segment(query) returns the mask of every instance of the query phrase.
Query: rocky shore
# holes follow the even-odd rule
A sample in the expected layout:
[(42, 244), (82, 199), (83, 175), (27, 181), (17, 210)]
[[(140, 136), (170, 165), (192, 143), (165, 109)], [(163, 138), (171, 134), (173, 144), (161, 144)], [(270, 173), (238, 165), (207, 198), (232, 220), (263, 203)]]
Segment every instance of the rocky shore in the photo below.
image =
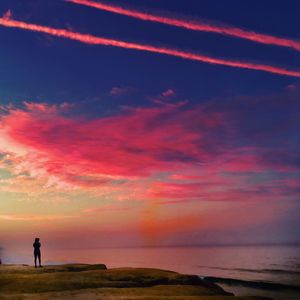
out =
[(0, 300), (15, 299), (21, 300), (26, 299), (40, 300), (61, 299), (82, 299), (86, 300), (99, 299), (120, 299), (124, 300), (135, 299), (161, 299), (168, 300), (175, 299), (180, 300), (184, 299), (191, 300), (264, 300), (269, 298), (257, 297), (236, 297), (232, 294), (226, 292), (216, 284), (201, 279), (195, 275), (185, 275), (170, 271), (156, 269), (142, 268), (119, 268), (107, 269), (104, 264), (97, 264), (93, 265), (83, 264), (66, 264), (68, 265), (46, 266), (40, 268), (24, 265), (0, 265)]

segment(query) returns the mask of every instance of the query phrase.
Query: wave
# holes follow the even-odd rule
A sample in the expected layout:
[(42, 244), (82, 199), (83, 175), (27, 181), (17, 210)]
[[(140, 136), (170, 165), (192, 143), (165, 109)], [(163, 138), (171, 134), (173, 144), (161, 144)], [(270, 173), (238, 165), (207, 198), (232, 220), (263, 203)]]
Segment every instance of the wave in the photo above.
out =
[(300, 270), (296, 270), (278, 269), (262, 269), (256, 270), (256, 269), (238, 268), (231, 268), (219, 267), (201, 266), (197, 266), (200, 268), (214, 269), (218, 270), (233, 271), (247, 272), (254, 273), (268, 273), (281, 274), (296, 275), (300, 275)]
[(276, 291), (281, 291), (285, 290), (299, 291), (300, 293), (300, 286), (292, 285), (277, 283), (262, 281), (250, 281), (231, 278), (216, 277), (210, 276), (201, 277), (201, 278), (208, 282), (213, 283), (217, 283), (229, 285), (234, 286), (238, 286), (249, 287), (258, 289), (262, 289)]

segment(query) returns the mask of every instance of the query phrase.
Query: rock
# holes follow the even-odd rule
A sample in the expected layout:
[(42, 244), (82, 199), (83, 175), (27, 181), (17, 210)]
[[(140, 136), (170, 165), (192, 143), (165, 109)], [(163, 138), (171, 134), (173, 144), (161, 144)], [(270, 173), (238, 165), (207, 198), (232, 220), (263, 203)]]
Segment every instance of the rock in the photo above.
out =
[(124, 300), (135, 299), (162, 299), (166, 300), (170, 299), (211, 300), (241, 300), (260, 299), (262, 298), (235, 297), (215, 284), (206, 282), (195, 275), (185, 275), (170, 271), (156, 269), (142, 268), (121, 268), (107, 269), (104, 264), (89, 265), (85, 264), (66, 264), (68, 265), (50, 266), (46, 266), (42, 268), (35, 268), (30, 266), (12, 265), (0, 265), (0, 299), (34, 299), (38, 300), (55, 299), (120, 299)]

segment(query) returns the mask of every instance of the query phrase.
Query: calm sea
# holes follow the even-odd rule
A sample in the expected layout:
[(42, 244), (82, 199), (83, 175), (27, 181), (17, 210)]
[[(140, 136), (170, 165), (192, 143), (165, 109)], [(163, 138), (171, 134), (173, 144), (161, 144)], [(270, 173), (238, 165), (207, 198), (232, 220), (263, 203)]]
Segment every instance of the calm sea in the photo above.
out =
[[(121, 267), (146, 267), (166, 269), (188, 274), (196, 274), (202, 277), (215, 277), (210, 279), (222, 286), (226, 290), (232, 292), (236, 295), (255, 295), (268, 296), (278, 300), (300, 300), (300, 246), (219, 246), (215, 247), (177, 247), (155, 248), (112, 248), (90, 249), (63, 249), (57, 250), (43, 249), (43, 256), (44, 264), (54, 264), (79, 262), (84, 263), (105, 263), (108, 268)], [(3, 257), (4, 263), (23, 263), (32, 264), (32, 257), (31, 248), (25, 253), (13, 253), (13, 256)]]

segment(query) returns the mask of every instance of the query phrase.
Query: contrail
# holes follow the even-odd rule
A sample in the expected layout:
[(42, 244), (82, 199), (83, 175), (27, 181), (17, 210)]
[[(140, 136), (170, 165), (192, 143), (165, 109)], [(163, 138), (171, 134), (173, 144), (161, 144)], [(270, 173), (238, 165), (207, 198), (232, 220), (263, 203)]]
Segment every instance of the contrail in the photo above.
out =
[(266, 44), (281, 46), (296, 49), (294, 50), (300, 51), (300, 42), (290, 39), (282, 38), (270, 35), (258, 33), (252, 31), (246, 30), (236, 27), (216, 25), (198, 21), (191, 21), (163, 16), (126, 8), (119, 6), (112, 5), (101, 2), (97, 2), (88, 0), (65, 0), (65, 1), (73, 3), (87, 6), (110, 12), (111, 12), (131, 17), (146, 21), (155, 22), (183, 28), (190, 30), (197, 31), (211, 32), (235, 37), (248, 40), (259, 43)]
[(15, 20), (8, 18), (0, 18), (0, 25), (7, 27), (18, 28), (26, 30), (44, 33), (55, 36), (78, 41), (88, 44), (110, 46), (136, 50), (140, 51), (144, 51), (168, 55), (190, 60), (203, 62), (213, 64), (229, 66), (233, 67), (257, 70), (264, 71), (276, 74), (291, 76), (296, 77), (300, 77), (300, 71), (295, 71), (273, 66), (261, 64), (216, 58), (170, 48), (159, 47), (151, 45), (133, 43), (124, 41), (98, 37), (92, 35), (79, 33), (63, 29), (57, 29), (50, 27), (33, 24)]

